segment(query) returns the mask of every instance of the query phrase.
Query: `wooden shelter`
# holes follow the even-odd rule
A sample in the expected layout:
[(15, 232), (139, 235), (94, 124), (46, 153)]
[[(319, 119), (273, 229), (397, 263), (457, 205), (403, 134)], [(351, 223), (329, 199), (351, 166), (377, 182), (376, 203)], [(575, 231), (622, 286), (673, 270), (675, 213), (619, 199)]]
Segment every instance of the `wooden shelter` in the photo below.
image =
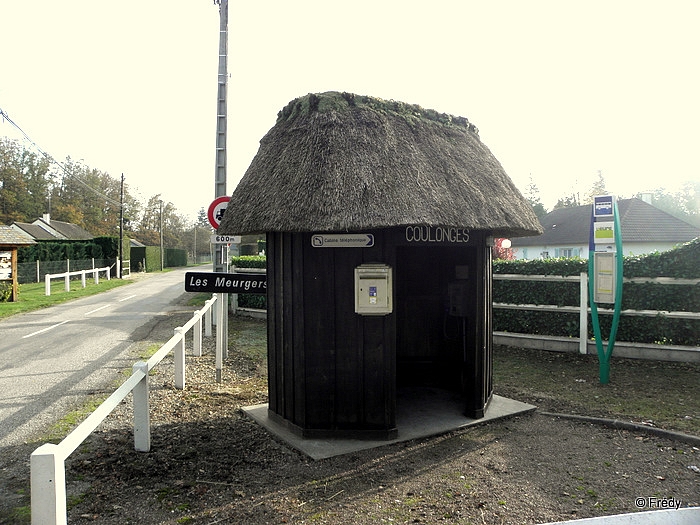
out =
[(36, 242), (28, 235), (9, 226), (0, 225), (0, 282), (11, 287), (9, 300), (13, 302), (17, 300), (18, 292), (17, 265), (17, 251), (19, 246), (25, 246)]
[[(463, 396), (466, 416), (482, 418), (492, 394), (491, 345), (491, 238), (540, 234), (538, 219), (489, 150), (480, 142), (477, 128), (467, 120), (407, 104), (345, 93), (309, 94), (291, 102), (279, 113), (277, 123), (262, 140), (259, 151), (233, 194), (218, 232), (222, 234), (267, 234), (269, 415), (304, 436), (344, 435), (391, 438), (396, 434), (397, 392), (404, 387), (439, 387)], [(388, 283), (390, 308), (380, 313), (372, 312), (377, 303), (377, 286), (364, 287), (357, 271), (379, 267), (393, 276)], [(358, 309), (358, 295), (369, 290), (369, 316)]]

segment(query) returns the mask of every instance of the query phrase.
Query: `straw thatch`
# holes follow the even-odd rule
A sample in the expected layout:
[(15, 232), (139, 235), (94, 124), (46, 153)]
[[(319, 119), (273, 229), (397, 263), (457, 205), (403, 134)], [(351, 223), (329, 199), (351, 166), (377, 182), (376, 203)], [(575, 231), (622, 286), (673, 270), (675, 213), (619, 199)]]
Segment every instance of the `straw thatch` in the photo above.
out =
[(530, 206), (513, 184), (500, 164), (479, 139), (477, 129), (464, 118), (442, 114), (413, 105), (344, 93), (310, 94), (292, 101), (279, 113), (277, 123), (261, 141), (260, 149), (234, 192), (218, 231), (221, 235), (272, 232), (337, 232), (410, 225), (447, 226), (489, 231), (496, 236), (521, 236), (541, 233), (541, 227)]

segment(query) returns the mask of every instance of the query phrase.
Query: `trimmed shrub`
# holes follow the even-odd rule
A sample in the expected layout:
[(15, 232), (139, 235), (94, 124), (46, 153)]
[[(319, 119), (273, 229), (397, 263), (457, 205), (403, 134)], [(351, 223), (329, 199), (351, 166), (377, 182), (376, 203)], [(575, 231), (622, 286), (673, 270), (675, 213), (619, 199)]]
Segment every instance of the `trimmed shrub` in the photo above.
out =
[[(620, 320), (617, 337), (620, 341), (698, 346), (700, 342), (700, 321), (688, 319), (670, 319), (662, 317), (623, 316)], [(673, 250), (641, 256), (624, 257), (623, 272), (624, 277), (666, 277), (695, 279), (700, 278), (700, 239), (696, 239)], [(667, 285), (655, 283), (624, 283), (621, 309), (700, 312), (700, 285)], [(558, 282), (516, 281), (494, 280), (494, 303), (545, 304), (564, 306), (579, 306), (579, 284), (575, 282)], [(578, 337), (578, 313), (556, 313), (494, 309), (494, 330), (521, 333), (574, 337)], [(494, 261), (494, 273), (538, 275), (577, 275), (588, 270), (588, 261), (576, 258), (523, 261)], [(603, 335), (608, 334), (612, 320), (612, 315), (598, 314)], [(589, 337), (593, 338), (592, 325), (589, 318)]]
[[(240, 256), (234, 257), (231, 260), (231, 265), (236, 268), (244, 269), (247, 268), (266, 268), (266, 257), (259, 255), (244, 255)], [(267, 307), (265, 294), (238, 294), (238, 306), (242, 308), (249, 308), (266, 309)]]

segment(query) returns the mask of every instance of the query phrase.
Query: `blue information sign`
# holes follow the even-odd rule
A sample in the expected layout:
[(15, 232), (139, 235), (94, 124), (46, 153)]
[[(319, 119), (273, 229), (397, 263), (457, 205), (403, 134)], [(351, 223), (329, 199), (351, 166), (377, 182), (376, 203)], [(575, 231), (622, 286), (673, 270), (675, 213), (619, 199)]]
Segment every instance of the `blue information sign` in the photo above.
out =
[(613, 200), (613, 195), (606, 195), (604, 196), (598, 196), (594, 197), (594, 217), (613, 217), (614, 213)]

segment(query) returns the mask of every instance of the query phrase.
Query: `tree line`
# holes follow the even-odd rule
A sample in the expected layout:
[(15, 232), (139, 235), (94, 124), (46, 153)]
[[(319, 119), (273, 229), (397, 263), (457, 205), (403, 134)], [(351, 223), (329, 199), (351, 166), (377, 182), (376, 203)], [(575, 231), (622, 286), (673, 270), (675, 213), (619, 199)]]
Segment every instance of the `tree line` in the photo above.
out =
[[(649, 192), (639, 192), (629, 195), (617, 195), (619, 199), (634, 198), (641, 198), (645, 193), (650, 195), (652, 204), (656, 207), (695, 226), (700, 228), (700, 181), (690, 181), (685, 183), (679, 191), (670, 192), (663, 188), (658, 188)], [(539, 190), (531, 176), (529, 182), (524, 192), (525, 199), (529, 202), (538, 218), (542, 217), (551, 211), (562, 208), (591, 204), (594, 196), (609, 194), (602, 171), (598, 171), (596, 179), (583, 195), (576, 192), (560, 197), (557, 201), (552, 210), (547, 210), (541, 201)]]
[(171, 202), (164, 202), (160, 194), (153, 195), (144, 203), (131, 195), (128, 184), (124, 184), (122, 193), (121, 177), (116, 178), (107, 173), (75, 161), (68, 157), (62, 164), (62, 168), (45, 157), (21, 145), (18, 141), (3, 136), (0, 140), (0, 224), (8, 225), (17, 222), (30, 223), (48, 213), (52, 219), (76, 224), (96, 236), (118, 236), (120, 223), (120, 203), (123, 202), (123, 222), (124, 234), (146, 245), (160, 245), (160, 235), (162, 230), (164, 247), (181, 248), (191, 252), (195, 249), (194, 240), (197, 235), (197, 253), (208, 252), (210, 228), (203, 208), (194, 224), (188, 224), (186, 217), (179, 212)]

